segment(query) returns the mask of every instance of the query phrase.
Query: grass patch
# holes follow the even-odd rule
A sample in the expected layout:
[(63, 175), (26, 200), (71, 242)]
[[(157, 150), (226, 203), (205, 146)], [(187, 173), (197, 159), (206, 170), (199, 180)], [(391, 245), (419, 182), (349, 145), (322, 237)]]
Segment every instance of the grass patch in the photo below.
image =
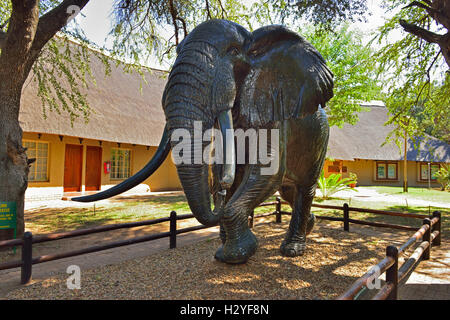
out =
[(184, 195), (159, 195), (157, 196), (125, 197), (115, 200), (109, 204), (105, 205), (87, 208), (63, 208), (31, 210), (25, 214), (25, 219), (26, 227), (34, 233), (48, 233), (86, 228), (94, 226), (155, 219), (169, 216), (171, 211), (175, 210), (179, 214), (191, 213)]
[(409, 199), (418, 199), (437, 202), (446, 203), (450, 203), (450, 192), (446, 191), (441, 191), (437, 189), (431, 189), (415, 187), (409, 187), (408, 192), (404, 193), (402, 187), (376, 186), (371, 186), (367, 187), (359, 187), (359, 189), (365, 189), (376, 190), (378, 193), (382, 194), (400, 196)]
[[(442, 219), (442, 232), (444, 237), (450, 236), (450, 227), (449, 212), (448, 208), (437, 207), (409, 206), (386, 202), (374, 201), (365, 201), (352, 198), (350, 205), (354, 207), (381, 210), (408, 213), (424, 214), (425, 215), (432, 214), (433, 211), (440, 211)], [(419, 227), (422, 225), (422, 221), (423, 220), (398, 216), (390, 216), (368, 213), (350, 212), (350, 219), (364, 220), (372, 222), (377, 222), (401, 225)], [(313, 208), (312, 210), (315, 214), (333, 217), (343, 217), (343, 210), (336, 210), (317, 208)], [(328, 200), (321, 201), (320, 204), (341, 206), (345, 203), (349, 203), (348, 199), (333, 198)], [(342, 222), (329, 222), (333, 224), (342, 225)]]

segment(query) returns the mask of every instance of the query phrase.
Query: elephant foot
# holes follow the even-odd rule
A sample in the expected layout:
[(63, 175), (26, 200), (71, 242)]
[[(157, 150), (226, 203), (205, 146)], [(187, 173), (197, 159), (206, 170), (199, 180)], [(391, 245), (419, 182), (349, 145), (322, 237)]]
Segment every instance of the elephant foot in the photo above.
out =
[(255, 253), (258, 245), (257, 237), (248, 229), (237, 239), (227, 239), (224, 245), (222, 246), (216, 251), (215, 258), (218, 261), (230, 264), (241, 264), (246, 263), (251, 256)]
[(280, 248), (281, 253), (285, 256), (290, 257), (302, 256), (304, 253), (306, 249), (306, 241), (286, 242), (288, 241), (284, 240), (281, 245)]
[[(294, 257), (303, 255), (306, 249), (306, 236), (301, 236), (299, 237), (295, 237), (295, 239), (290, 238), (283, 241), (280, 247), (281, 253), (285, 256), (290, 257)], [(315, 218), (314, 214), (311, 214), (306, 227), (306, 235), (310, 234), (314, 226), (315, 222)]]

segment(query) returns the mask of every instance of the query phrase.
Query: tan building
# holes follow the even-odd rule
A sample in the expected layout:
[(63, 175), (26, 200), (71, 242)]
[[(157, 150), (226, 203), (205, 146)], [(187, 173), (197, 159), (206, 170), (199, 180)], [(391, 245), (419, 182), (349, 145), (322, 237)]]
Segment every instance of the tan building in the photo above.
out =
[[(330, 131), (330, 140), (328, 148), (327, 157), (331, 159), (326, 161), (324, 168), (326, 177), (332, 173), (342, 173), (343, 177), (348, 177), (350, 172), (355, 173), (358, 178), (358, 186), (380, 185), (385, 186), (403, 186), (403, 168), (404, 162), (403, 149), (392, 143), (383, 144), (387, 135), (394, 129), (393, 125), (384, 125), (389, 119), (387, 109), (383, 104), (366, 104), (362, 106), (369, 110), (359, 113), (359, 121), (354, 125), (345, 124), (342, 128), (332, 127)], [(433, 137), (428, 136), (421, 141), (419, 149), (415, 149), (411, 140), (408, 141), (407, 150), (407, 178), (409, 186), (420, 187), (436, 187), (440, 186), (433, 177), (435, 172), (443, 165), (450, 165), (450, 146), (444, 142)]]
[[(143, 82), (140, 75), (127, 73), (112, 65), (111, 76), (105, 77), (100, 61), (94, 58), (92, 69), (97, 85), (90, 85), (87, 97), (92, 111), (87, 124), (81, 117), (71, 125), (69, 115), (64, 112), (47, 112), (47, 120), (43, 116), (41, 100), (37, 97), (36, 82), (30, 81), (25, 85), (22, 97), (22, 105), (19, 119), (24, 132), (23, 139), (29, 158), (36, 158), (36, 162), (32, 164), (29, 177), (29, 187), (26, 193), (26, 200), (41, 199), (61, 199), (65, 193), (104, 190), (120, 182), (139, 171), (155, 153), (164, 129), (165, 118), (161, 105), (161, 99), (166, 81), (166, 72), (157, 70), (146, 75), (147, 83)], [(403, 176), (403, 158), (395, 144), (382, 145), (392, 128), (383, 124), (388, 120), (387, 109), (381, 105), (368, 105), (370, 112), (360, 112), (358, 123), (353, 126), (346, 123), (342, 129), (331, 127), (328, 155), (333, 161), (327, 160), (324, 167), (325, 174), (340, 172), (345, 178), (350, 172), (357, 173), (359, 186), (373, 185), (402, 186)], [(444, 163), (450, 163), (450, 146), (432, 137), (428, 137), (426, 142), (422, 143), (418, 153), (409, 143), (408, 150), (408, 181), (410, 186), (428, 186), (428, 178)], [(181, 187), (173, 161), (168, 157), (161, 167), (148, 179), (142, 184), (136, 187), (140, 191), (155, 191), (180, 190)], [(439, 185), (431, 178), (430, 183), (434, 188)]]
[[(62, 111), (60, 115), (56, 112), (47, 112), (48, 118), (44, 120), (41, 101), (36, 94), (36, 84), (32, 81), (24, 87), (21, 111), (19, 118), (24, 133), (23, 142), (29, 158), (37, 158), (36, 162), (32, 164), (29, 177), (29, 187), (26, 193), (26, 199), (57, 199), (62, 197), (65, 192), (73, 192), (105, 189), (122, 181), (140, 170), (155, 153), (165, 125), (165, 118), (161, 105), (161, 99), (166, 80), (164, 72), (156, 70), (146, 76), (147, 83), (142, 82), (140, 75), (125, 73), (119, 68), (112, 66), (111, 76), (105, 77), (101, 65), (94, 66), (93, 70), (97, 85), (90, 85), (87, 98), (92, 110), (87, 125), (81, 117), (71, 126), (69, 115)], [(161, 167), (137, 189), (150, 191), (179, 190), (181, 186), (173, 163), (169, 156)]]

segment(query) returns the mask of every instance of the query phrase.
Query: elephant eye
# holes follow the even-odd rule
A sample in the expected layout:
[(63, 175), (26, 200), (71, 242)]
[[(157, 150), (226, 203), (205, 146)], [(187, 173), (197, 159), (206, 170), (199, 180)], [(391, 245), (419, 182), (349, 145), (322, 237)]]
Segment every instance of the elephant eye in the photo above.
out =
[(252, 56), (256, 57), (258, 54), (259, 53), (257, 49), (252, 49), (254, 50), (249, 51), (249, 55)]
[(228, 51), (232, 56), (235, 56), (239, 54), (239, 49), (236, 47), (233, 46), (229, 48)]

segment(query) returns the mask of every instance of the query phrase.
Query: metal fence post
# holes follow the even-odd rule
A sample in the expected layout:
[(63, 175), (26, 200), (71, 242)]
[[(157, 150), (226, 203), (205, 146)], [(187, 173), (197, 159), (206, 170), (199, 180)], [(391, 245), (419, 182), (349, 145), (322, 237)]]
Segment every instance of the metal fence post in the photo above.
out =
[(176, 244), (177, 226), (177, 215), (176, 211), (172, 211), (170, 214), (170, 249), (172, 249), (176, 248)]
[(249, 228), (253, 228), (254, 224), (254, 211), (253, 209), (248, 218), (248, 222)]
[(395, 260), (394, 264), (386, 270), (386, 282), (391, 283), (393, 284), (393, 288), (391, 292), (386, 299), (391, 300), (397, 300), (398, 296), (398, 251), (397, 247), (393, 246), (388, 246), (386, 249), (386, 256), (391, 257)]
[(277, 204), (276, 202), (276, 223), (280, 223), (282, 222), (281, 217), (281, 199), (282, 198), (278, 197), (276, 199)]
[(433, 214), (433, 218), (437, 217), (439, 219), (438, 222), (433, 225), (433, 231), (438, 231), (439, 233), (435, 239), (433, 241), (433, 245), (436, 246), (440, 246), (441, 242), (441, 212), (437, 211), (434, 211)]
[(22, 253), (21, 279), (21, 284), (26, 284), (30, 282), (32, 274), (32, 241), (33, 237), (31, 232), (25, 232), (23, 236)]
[(343, 208), (344, 230), (345, 231), (349, 231), (349, 205), (346, 203), (344, 203)]
[(431, 251), (431, 245), (432, 247), (431, 238), (431, 221), (429, 218), (425, 218), (423, 221), (423, 225), (427, 224), (429, 226), (428, 230), (424, 233), (423, 240), (424, 241), (428, 241), (429, 243), (429, 245), (423, 254), (423, 260), (428, 260), (430, 259)]

